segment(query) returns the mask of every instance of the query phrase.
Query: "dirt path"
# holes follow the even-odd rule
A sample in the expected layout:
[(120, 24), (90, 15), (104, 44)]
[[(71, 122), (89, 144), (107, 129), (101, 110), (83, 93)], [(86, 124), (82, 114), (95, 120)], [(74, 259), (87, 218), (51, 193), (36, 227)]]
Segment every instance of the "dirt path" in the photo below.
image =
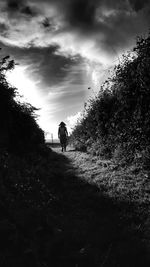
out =
[[(58, 231), (53, 246), (53, 261), (56, 263), (52, 266), (79, 267), (89, 266), (92, 267), (99, 267), (104, 266), (115, 267), (119, 266), (124, 267), (143, 266), (143, 261), (145, 267), (150, 265), (150, 261), (147, 250), (147, 239), (145, 242), (145, 237), (143, 229), (143, 222), (145, 214), (143, 208), (141, 213), (140, 205), (135, 202), (127, 201), (120, 197), (121, 192), (115, 195), (112, 194), (117, 191), (111, 183), (113, 178), (107, 180), (109, 168), (109, 175), (111, 170), (115, 167), (110, 161), (98, 161), (87, 154), (73, 151), (69, 151), (65, 153), (61, 153), (59, 148), (53, 150), (56, 152), (55, 165), (56, 172), (58, 177), (57, 186), (55, 193), (59, 200), (53, 211), (56, 217)], [(99, 183), (95, 181), (100, 181)]]

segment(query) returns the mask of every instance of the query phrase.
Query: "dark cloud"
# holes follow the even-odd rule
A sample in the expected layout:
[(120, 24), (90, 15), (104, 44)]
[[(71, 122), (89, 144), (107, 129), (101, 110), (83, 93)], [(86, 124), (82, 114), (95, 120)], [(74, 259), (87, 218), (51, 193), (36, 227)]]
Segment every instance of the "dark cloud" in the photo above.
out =
[(96, 5), (94, 1), (78, 0), (72, 2), (72, 5), (70, 5), (70, 9), (68, 13), (68, 18), (71, 25), (76, 26), (81, 26), (86, 27), (84, 26), (90, 27), (88, 26), (94, 25), (95, 21), (95, 19)]
[(32, 17), (36, 15), (36, 12), (35, 11), (30, 8), (32, 7), (26, 6), (21, 9), (21, 13), (27, 15), (28, 16), (32, 16)]
[(41, 23), (42, 28), (46, 30), (48, 32), (55, 32), (56, 31), (57, 23), (55, 23), (53, 19), (48, 17), (46, 17), (41, 21), (40, 25)]
[(18, 13), (28, 16), (34, 16), (36, 15), (36, 11), (32, 9), (29, 5), (27, 5), (26, 1), (20, 0), (21, 1), (17, 0), (9, 0), (7, 3), (6, 8), (6, 12), (7, 10), (9, 14)]
[(68, 80), (68, 75), (71, 75), (71, 79), (74, 80), (75, 75), (77, 77), (79, 82), (81, 79), (81, 69), (74, 69), (74, 66), (80, 65), (81, 59), (80, 57), (73, 58), (69, 57), (65, 57), (58, 54), (59, 48), (57, 45), (55, 47), (54, 45), (47, 48), (42, 48), (32, 47), (28, 48), (8, 47), (1, 44), (2, 50), (4, 55), (9, 54), (11, 58), (15, 59), (15, 62), (21, 64), (19, 65), (28, 66), (27, 71), (30, 78), (35, 81), (40, 81), (39, 86), (43, 91), (46, 90), (52, 86), (58, 85)]
[[(30, 48), (23, 52), (27, 52), (24, 54), (28, 54), (30, 62), (31, 62), (31, 66), (27, 67), (30, 74), (30, 76), (36, 80), (40, 80), (41, 87), (42, 86), (49, 87), (58, 84), (62, 83), (66, 76), (67, 76), (69, 69), (73, 63), (73, 61), (71, 58), (67, 58), (61, 55), (57, 55), (58, 46), (52, 46), (48, 48)], [(68, 66), (68, 68), (65, 67)]]
[(140, 10), (146, 6), (148, 4), (149, 0), (131, 0), (129, 1), (133, 9), (138, 12)]
[(49, 18), (46, 17), (42, 22), (43, 27), (48, 28), (52, 25), (51, 24)]
[[(55, 42), (55, 40), (51, 42), (51, 34), (56, 34), (56, 43), (61, 46), (62, 53), (68, 49), (69, 51), (69, 44), (74, 54), (79, 54), (88, 58), (92, 59), (92, 54), (96, 53), (97, 58), (113, 56), (116, 58), (120, 52), (121, 53), (132, 46), (135, 42), (135, 37), (139, 34), (141, 34), (147, 30), (150, 23), (148, 8), (147, 8), (150, 4), (148, 0), (89, 0), (43, 0), (44, 8), (42, 11), (42, 5), (40, 0), (21, 1), (9, 0), (8, 3), (8, 9), (23, 15), (32, 17), (40, 14), (40, 20), (37, 20), (37, 24), (42, 26), (36, 29), (39, 30), (38, 35), (29, 36), (28, 48), (22, 49), (24, 58), (24, 54), (29, 54), (35, 65), (40, 64), (41, 77), (43, 77), (43, 81), (47, 81), (49, 76), (49, 84), (58, 82), (67, 74), (62, 67), (66, 64), (72, 64), (73, 60), (57, 53), (59, 49), (55, 46), (55, 51), (50, 52), (49, 48), (45, 49), (37, 46), (46, 46)], [(57, 11), (56, 14), (51, 11), (54, 6)], [(84, 51), (88, 50), (88, 46), (92, 46), (85, 55)], [(51, 77), (47, 74), (50, 70)], [(65, 34), (69, 34), (66, 39)], [(37, 8), (39, 12), (35, 12)], [(42, 40), (43, 35), (45, 39)], [(33, 23), (35, 21), (33, 17)], [(57, 34), (59, 35), (57, 40)], [(39, 74), (38, 68), (37, 73)], [(34, 71), (34, 76), (36, 72)]]
[(13, 12), (14, 11), (18, 11), (20, 6), (21, 0), (19, 4), (19, 1), (8, 1), (7, 5), (8, 9), (12, 11)]
[[(148, 12), (150, 9), (150, 2), (147, 0), (131, 0), (128, 2), (123, 0), (113, 1), (112, 0), (86, 1), (72, 1), (72, 4), (66, 15), (66, 19), (70, 24), (71, 28), (78, 27), (78, 32), (81, 36), (81, 38), (85, 38), (94, 40), (95, 44), (95, 49), (97, 49), (101, 52), (102, 50), (109, 54), (113, 54), (116, 58), (121, 53), (130, 48), (135, 42), (136, 36), (147, 32), (150, 24), (150, 18)], [(135, 12), (137, 13), (135, 16)]]
[(1, 36), (6, 37), (7, 37), (7, 33), (9, 28), (8, 25), (7, 25), (4, 23), (0, 23), (0, 30)]
[(114, 55), (114, 48), (119, 52), (117, 53), (123, 52), (126, 48), (129, 49), (134, 42), (137, 35), (144, 33), (148, 30), (150, 22), (148, 11), (150, 4), (150, 0), (131, 0), (127, 1), (123, 0), (60, 0), (50, 0), (57, 8), (61, 15), (63, 10), (64, 21), (66, 26), (65, 31), (77, 33), (82, 40), (93, 40), (95, 43), (95, 49), (103, 48), (104, 51)]

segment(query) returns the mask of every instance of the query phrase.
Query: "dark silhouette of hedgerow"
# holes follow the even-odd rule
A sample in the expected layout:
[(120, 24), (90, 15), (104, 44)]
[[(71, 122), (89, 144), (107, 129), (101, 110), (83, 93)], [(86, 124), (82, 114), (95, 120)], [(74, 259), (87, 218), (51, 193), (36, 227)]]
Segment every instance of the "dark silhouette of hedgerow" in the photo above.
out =
[(101, 89), (97, 97), (88, 102), (85, 108), (84, 115), (80, 122), (76, 126), (72, 134), (72, 138), (77, 148), (84, 144), (84, 147), (98, 154), (111, 157), (119, 150), (119, 157), (124, 156), (130, 161), (134, 160), (135, 156), (140, 152), (144, 156), (149, 154), (150, 140), (150, 75), (149, 71), (150, 67), (150, 33), (146, 38), (138, 37), (136, 44), (132, 51), (123, 56), (121, 61), (114, 69), (114, 73), (101, 87)]
[(6, 79), (5, 75), (6, 71), (12, 70), (15, 66), (15, 62), (9, 59), (9, 56), (0, 59), (0, 147), (13, 151), (24, 151), (30, 149), (40, 144), (44, 144), (44, 133), (37, 124), (35, 114), (36, 109), (31, 105), (27, 103), (21, 103), (17, 100), (16, 96), (18, 95), (17, 89), (9, 85)]

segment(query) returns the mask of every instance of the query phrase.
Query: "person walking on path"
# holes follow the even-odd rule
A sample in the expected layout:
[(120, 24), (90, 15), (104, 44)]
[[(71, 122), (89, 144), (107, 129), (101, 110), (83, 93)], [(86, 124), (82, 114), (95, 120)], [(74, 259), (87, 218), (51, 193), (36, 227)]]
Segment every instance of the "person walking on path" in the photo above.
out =
[(58, 138), (60, 139), (60, 143), (62, 148), (62, 152), (65, 151), (66, 151), (67, 142), (68, 134), (67, 128), (65, 123), (63, 122), (62, 121), (59, 125), (58, 132)]

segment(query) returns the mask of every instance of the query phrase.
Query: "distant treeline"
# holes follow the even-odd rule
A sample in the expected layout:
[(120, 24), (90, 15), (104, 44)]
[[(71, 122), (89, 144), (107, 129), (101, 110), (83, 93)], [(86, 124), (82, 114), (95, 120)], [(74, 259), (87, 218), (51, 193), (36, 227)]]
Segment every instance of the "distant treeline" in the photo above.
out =
[(8, 84), (5, 75), (6, 72), (12, 70), (15, 66), (15, 62), (9, 59), (9, 55), (0, 59), (0, 150), (5, 149), (11, 151), (26, 151), (30, 149), (32, 150), (36, 146), (45, 142), (44, 137), (44, 133), (37, 123), (35, 113), (36, 109), (31, 105), (27, 103), (21, 103), (17, 98), (18, 94), (17, 89)]
[(107, 79), (102, 86), (97, 97), (91, 99), (86, 103), (82, 118), (77, 123), (72, 134), (72, 141), (77, 149), (87, 150), (93, 153), (105, 157), (123, 159), (124, 157), (126, 161), (132, 162), (136, 158), (141, 158), (146, 161), (149, 160), (150, 152), (150, 33), (146, 38), (138, 37), (136, 44), (133, 50), (122, 56), (120, 62), (114, 69), (112, 76)]

